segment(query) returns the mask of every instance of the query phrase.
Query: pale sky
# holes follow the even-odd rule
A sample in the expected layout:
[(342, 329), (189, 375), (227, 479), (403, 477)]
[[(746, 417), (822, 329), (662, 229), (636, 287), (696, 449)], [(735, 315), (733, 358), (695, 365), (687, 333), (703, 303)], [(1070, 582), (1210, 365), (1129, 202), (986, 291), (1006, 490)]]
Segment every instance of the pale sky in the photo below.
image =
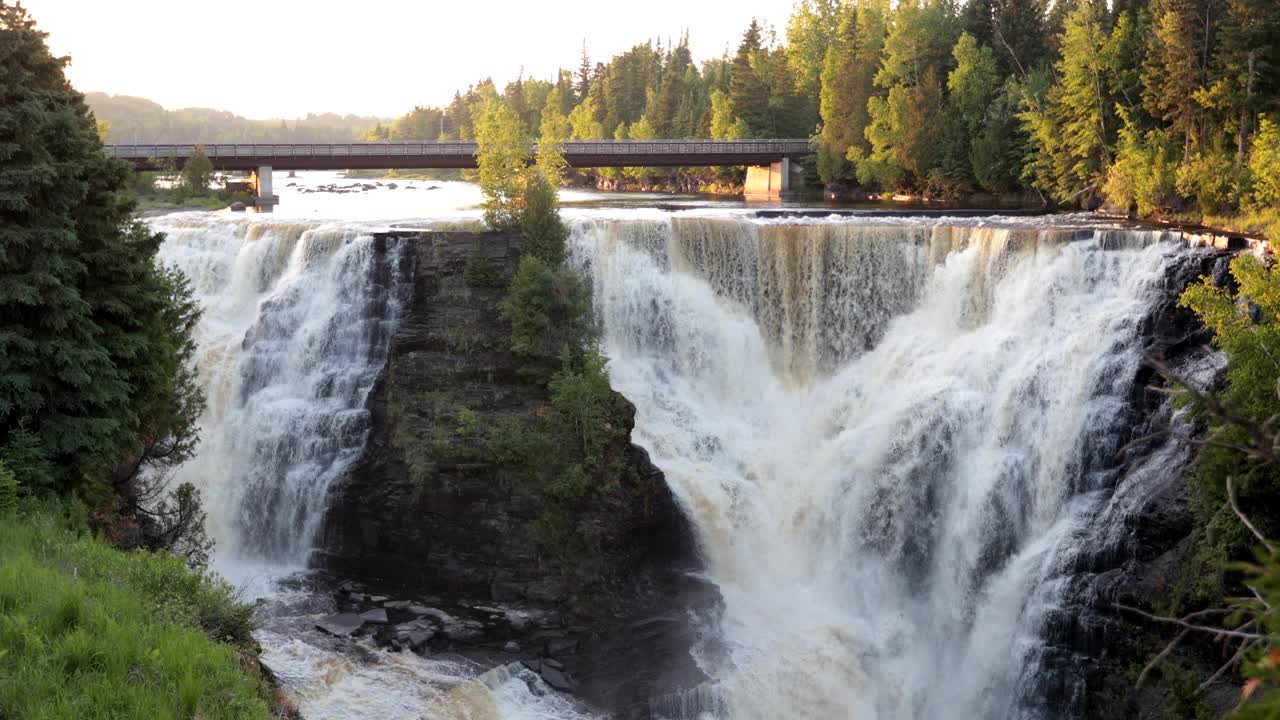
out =
[(196, 106), (228, 110), (251, 118), (294, 117), (311, 112), (336, 112), (395, 117), (417, 105), (447, 104), (455, 91), (490, 75), (501, 86), (524, 70), (526, 77), (552, 79), (558, 67), (577, 68), (584, 38), (593, 63), (650, 38), (677, 39), (682, 29), (689, 29), (691, 52), (698, 63), (735, 47), (753, 15), (773, 26), (781, 37), (794, 0), (643, 0), (623, 3), (609, 0), (270, 0), (213, 2), (189, 0), (23, 0), (56, 54), (72, 56), (69, 77), (78, 90), (142, 96), (171, 109)]

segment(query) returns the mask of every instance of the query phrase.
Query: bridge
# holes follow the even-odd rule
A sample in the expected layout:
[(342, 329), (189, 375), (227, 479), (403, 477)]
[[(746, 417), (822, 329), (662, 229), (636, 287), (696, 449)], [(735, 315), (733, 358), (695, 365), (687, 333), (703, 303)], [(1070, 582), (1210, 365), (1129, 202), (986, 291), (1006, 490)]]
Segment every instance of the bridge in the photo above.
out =
[[(377, 143), (203, 144), (106, 144), (107, 152), (144, 170), (155, 170), (171, 165), (180, 168), (201, 148), (215, 169), (253, 171), (260, 207), (269, 210), (276, 200), (271, 191), (271, 172), (275, 169), (292, 170), (403, 169), (475, 169), (477, 145), (471, 142), (381, 142)], [(570, 168), (627, 167), (742, 166), (748, 167), (746, 190), (748, 199), (778, 200), (793, 195), (791, 160), (809, 154), (809, 141), (804, 139), (765, 139), (759, 140), (674, 140), (568, 141), (561, 146), (563, 155)], [(530, 143), (528, 156), (532, 159), (536, 147)]]

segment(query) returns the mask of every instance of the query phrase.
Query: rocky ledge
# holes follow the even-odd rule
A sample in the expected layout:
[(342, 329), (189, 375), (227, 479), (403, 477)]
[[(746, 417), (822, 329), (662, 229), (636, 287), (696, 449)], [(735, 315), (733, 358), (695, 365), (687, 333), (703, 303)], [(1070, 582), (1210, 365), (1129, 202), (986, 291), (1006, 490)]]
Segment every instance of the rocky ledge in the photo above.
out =
[[(1090, 455), (1095, 465), (1094, 519), (1073, 538), (1051, 572), (1051, 584), (1061, 589), (1059, 602), (1045, 610), (1041, 630), (1047, 643), (1039, 664), (1043, 671), (1021, 702), (1035, 715), (1094, 720), (1166, 716), (1166, 710), (1175, 705), (1177, 675), (1156, 673), (1143, 689), (1134, 689), (1139, 672), (1173, 636), (1166, 627), (1144, 623), (1117, 610), (1118, 603), (1163, 613), (1184, 591), (1194, 545), (1189, 480), (1195, 447), (1192, 438), (1203, 430), (1189, 413), (1178, 410), (1169, 395), (1154, 388), (1167, 384), (1150, 362), (1139, 370), (1122, 421), (1128, 432), (1115, 447), (1094, 448)], [(1228, 282), (1227, 266), (1234, 253), (1209, 243), (1187, 242), (1198, 249), (1170, 264), (1164, 279), (1162, 297), (1139, 327), (1144, 354), (1205, 387), (1219, 381), (1224, 364), (1220, 355), (1207, 347), (1210, 338), (1195, 315), (1176, 303), (1184, 288), (1206, 275), (1222, 285)], [(1166, 666), (1181, 665), (1204, 678), (1212, 674), (1218, 649), (1190, 637)], [(1237, 693), (1223, 678), (1205, 694), (1207, 705), (1225, 713)]]
[[(507, 234), (393, 232), (387, 241), (413, 243), (413, 278), (383, 374), (370, 397), (371, 429), (365, 453), (330, 496), (320, 565), (375, 590), (348, 589), (338, 597), (341, 612), (322, 623), (334, 634), (369, 634), (389, 648), (418, 652), (462, 652), (495, 665), (522, 660), (555, 689), (570, 690), (595, 708), (624, 717), (647, 718), (650, 698), (696, 685), (704, 679), (689, 655), (696, 635), (688, 620), (691, 610), (713, 614), (720, 601), (715, 589), (691, 576), (696, 564), (691, 531), (659, 472), (641, 449), (623, 441), (610, 450), (611, 463), (593, 482), (603, 491), (574, 520), (595, 539), (581, 555), (566, 559), (564, 549), (550, 546), (540, 526), (545, 500), (540, 482), (512, 481), (486, 456), (481, 436), (505, 420), (528, 421), (546, 410), (547, 390), (521, 373), (521, 362), (508, 351), (510, 328), (497, 309), (519, 258), (520, 237)], [(629, 437), (634, 409), (619, 397), (627, 416), (624, 438)]]

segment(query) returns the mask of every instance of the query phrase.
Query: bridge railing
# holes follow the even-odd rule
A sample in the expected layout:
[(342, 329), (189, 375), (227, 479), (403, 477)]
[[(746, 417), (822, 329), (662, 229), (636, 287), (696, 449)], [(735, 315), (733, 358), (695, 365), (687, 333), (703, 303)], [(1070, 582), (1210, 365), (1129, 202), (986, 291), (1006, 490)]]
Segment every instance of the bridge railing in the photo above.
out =
[[(259, 143), (171, 144), (113, 144), (105, 146), (108, 152), (118, 158), (138, 160), (191, 157), (200, 147), (209, 158), (327, 158), (336, 157), (475, 156), (477, 145), (471, 142), (379, 142), (375, 143)], [(796, 155), (808, 153), (808, 141), (800, 139), (768, 139), (764, 140), (647, 140), (569, 141), (562, 145), (565, 156), (586, 155)], [(530, 143), (530, 155), (536, 147)]]

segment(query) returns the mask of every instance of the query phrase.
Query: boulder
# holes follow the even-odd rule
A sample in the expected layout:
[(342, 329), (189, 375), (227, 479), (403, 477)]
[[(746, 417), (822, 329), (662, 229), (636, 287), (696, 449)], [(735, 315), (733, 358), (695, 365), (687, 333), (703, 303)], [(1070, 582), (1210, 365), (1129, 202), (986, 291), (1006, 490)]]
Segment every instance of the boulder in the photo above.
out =
[(576, 686), (569, 676), (559, 670), (550, 667), (544, 662), (541, 669), (540, 675), (544, 682), (554, 689), (563, 692), (572, 692)]
[(246, 212), (246, 204), (240, 201), (236, 201), (231, 204), (228, 208), (233, 212)]
[(341, 613), (324, 617), (315, 624), (316, 628), (336, 637), (347, 637), (359, 631), (365, 622), (362, 616), (354, 613)]
[(359, 618), (366, 622), (377, 624), (388, 624), (388, 618), (386, 610), (382, 608), (375, 608), (359, 614)]

